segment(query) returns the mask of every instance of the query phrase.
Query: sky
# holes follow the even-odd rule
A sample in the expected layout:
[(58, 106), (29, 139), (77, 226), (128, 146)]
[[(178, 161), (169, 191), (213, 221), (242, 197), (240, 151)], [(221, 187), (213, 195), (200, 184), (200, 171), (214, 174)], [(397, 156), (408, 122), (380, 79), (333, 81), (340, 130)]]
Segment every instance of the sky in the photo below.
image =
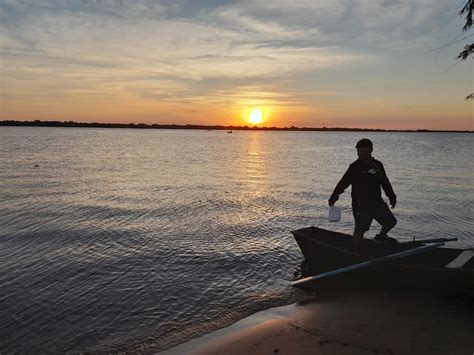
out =
[[(473, 130), (473, 100), (463, 100), (473, 90), (473, 60), (455, 61), (464, 44), (472, 43), (474, 31), (462, 33), (463, 20), (457, 13), (466, 0), (274, 0), (270, 1), (192, 0), (47, 0), (0, 0), (0, 120), (50, 120), (92, 122), (227, 125), (252, 125), (248, 121), (252, 111), (260, 110), (263, 119), (262, 126), (345, 127), (394, 129), (438, 129)], [(443, 48), (438, 48), (454, 41), (458, 42)]]

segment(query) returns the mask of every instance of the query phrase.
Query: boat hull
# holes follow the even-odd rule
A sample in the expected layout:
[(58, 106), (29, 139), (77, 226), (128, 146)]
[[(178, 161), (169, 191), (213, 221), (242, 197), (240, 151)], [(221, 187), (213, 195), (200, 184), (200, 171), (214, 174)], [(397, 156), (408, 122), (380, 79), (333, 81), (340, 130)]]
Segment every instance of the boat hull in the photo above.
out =
[[(436, 292), (450, 292), (474, 294), (474, 260), (468, 260), (462, 267), (456, 268), (446, 267), (464, 251), (459, 249), (440, 248), (430, 250), (425, 253), (408, 257), (394, 261), (375, 264), (363, 269), (357, 270), (308, 283), (307, 287), (369, 288), (378, 287), (399, 289), (408, 287)], [(305, 260), (302, 265), (302, 276), (306, 277), (338, 269), (423, 245), (419, 242), (403, 243), (396, 245), (387, 245), (363, 239), (360, 255), (352, 251), (352, 237), (348, 235), (313, 227), (309, 227), (292, 232), (303, 254)]]

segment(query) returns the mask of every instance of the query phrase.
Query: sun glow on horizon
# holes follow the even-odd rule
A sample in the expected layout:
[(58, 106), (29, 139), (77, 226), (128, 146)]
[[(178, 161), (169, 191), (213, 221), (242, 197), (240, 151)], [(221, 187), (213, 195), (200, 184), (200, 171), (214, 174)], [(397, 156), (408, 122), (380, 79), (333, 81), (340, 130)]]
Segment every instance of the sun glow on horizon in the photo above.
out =
[(253, 124), (258, 124), (262, 122), (263, 120), (263, 115), (262, 110), (258, 109), (255, 109), (251, 111), (249, 115), (249, 122)]
[(249, 109), (246, 113), (246, 119), (250, 124), (257, 125), (265, 121), (267, 117), (267, 111), (261, 108), (251, 108), (253, 109)]

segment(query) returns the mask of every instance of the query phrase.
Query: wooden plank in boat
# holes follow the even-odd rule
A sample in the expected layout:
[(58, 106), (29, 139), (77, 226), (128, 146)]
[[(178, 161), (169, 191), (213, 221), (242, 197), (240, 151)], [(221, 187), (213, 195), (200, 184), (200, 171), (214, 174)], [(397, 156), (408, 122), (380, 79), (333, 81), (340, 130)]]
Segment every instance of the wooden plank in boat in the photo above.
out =
[(474, 251), (472, 250), (464, 250), (454, 259), (448, 264), (445, 266), (448, 268), (462, 268), (473, 256), (474, 258)]

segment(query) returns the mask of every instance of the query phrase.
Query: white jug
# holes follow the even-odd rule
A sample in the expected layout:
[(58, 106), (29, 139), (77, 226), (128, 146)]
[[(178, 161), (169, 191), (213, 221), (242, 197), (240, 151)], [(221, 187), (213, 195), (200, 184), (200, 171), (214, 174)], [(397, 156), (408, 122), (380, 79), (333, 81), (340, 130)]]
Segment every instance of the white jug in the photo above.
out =
[(328, 220), (330, 222), (338, 222), (341, 218), (341, 209), (335, 206), (330, 206)]

